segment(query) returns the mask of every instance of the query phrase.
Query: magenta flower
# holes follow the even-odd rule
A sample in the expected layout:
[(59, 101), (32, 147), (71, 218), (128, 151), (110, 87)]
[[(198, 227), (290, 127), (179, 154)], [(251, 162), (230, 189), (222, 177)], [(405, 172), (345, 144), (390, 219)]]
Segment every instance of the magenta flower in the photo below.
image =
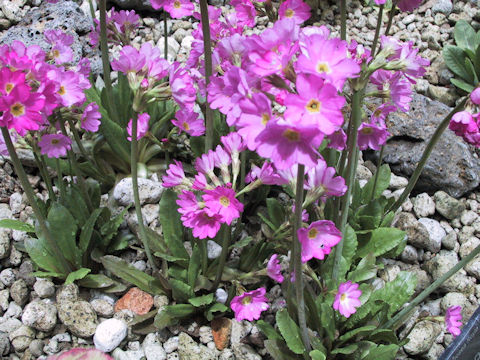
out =
[(269, 260), (267, 266), (267, 275), (272, 279), (277, 282), (281, 283), (285, 280), (284, 279), (283, 275), (281, 274), (282, 268), (279, 262), (277, 254), (273, 254)]
[(135, 13), (132, 9), (131, 11), (120, 10), (119, 12), (113, 11), (111, 13), (110, 19), (118, 32), (123, 34), (128, 33), (132, 31), (139, 26), (140, 19), (139, 15)]
[(409, 104), (412, 98), (412, 91), (410, 82), (403, 77), (401, 72), (394, 73), (390, 71), (380, 69), (374, 72), (370, 78), (371, 82), (376, 85), (379, 90), (383, 91), (388, 98), (392, 101), (394, 105), (405, 112), (409, 111)]
[(343, 129), (341, 129), (331, 134), (326, 137), (330, 140), (328, 147), (334, 149), (339, 150), (343, 150), (346, 146), (347, 136)]
[(169, 168), (166, 172), (167, 175), (163, 176), (162, 181), (163, 181), (162, 186), (168, 188), (177, 186), (182, 185), (191, 185), (191, 181), (186, 178), (183, 167), (182, 163), (174, 159), (174, 164), (169, 164)]
[(316, 258), (322, 260), (331, 252), (331, 248), (340, 242), (342, 238), (341, 232), (337, 229), (332, 221), (325, 220), (314, 221), (308, 228), (302, 228), (297, 231), (298, 238), (302, 246), (302, 262), (304, 263), (313, 258)]
[(234, 7), (236, 12), (237, 22), (238, 26), (243, 28), (244, 26), (253, 27), (255, 24), (256, 8), (250, 0), (231, 0), (230, 5)]
[(90, 86), (90, 83), (84, 84), (81, 79), (81, 75), (72, 71), (61, 71), (59, 68), (58, 70), (54, 70), (48, 73), (48, 77), (53, 81), (57, 82), (59, 86), (58, 90), (56, 95), (60, 102), (63, 106), (68, 107), (74, 105), (79, 105), (83, 103), (86, 98), (84, 92), (84, 90)]
[(101, 123), (100, 118), (101, 120), (101, 115), (99, 111), (99, 106), (95, 103), (91, 103), (86, 106), (82, 115), (81, 126), (83, 129), (92, 132), (97, 132)]
[(470, 99), (474, 104), (479, 105), (480, 105), (480, 87), (478, 87), (474, 89), (470, 95)]
[(365, 150), (369, 148), (375, 150), (380, 150), (381, 146), (385, 144), (387, 139), (390, 134), (385, 127), (376, 125), (377, 124), (362, 123), (358, 129), (358, 136), (357, 140), (358, 144), (360, 150)]
[(358, 298), (361, 296), (362, 292), (359, 288), (358, 284), (348, 281), (340, 285), (333, 304), (333, 308), (338, 311), (344, 316), (348, 318), (357, 311), (355, 309), (361, 306), (361, 302)]
[(462, 317), (461, 310), (462, 310), (461, 306), (452, 306), (448, 308), (447, 308), (446, 312), (445, 319), (447, 330), (449, 332), (455, 337), (460, 335), (461, 331), (460, 328), (462, 325)]
[(238, 132), (245, 141), (250, 151), (254, 151), (258, 145), (257, 136), (265, 129), (268, 122), (273, 118), (271, 102), (266, 95), (262, 93), (255, 94), (251, 99), (242, 100), (239, 104), (242, 113), (235, 125), (239, 129)]
[(269, 309), (268, 300), (265, 296), (267, 290), (263, 287), (249, 292), (244, 292), (242, 295), (236, 296), (233, 298), (230, 304), (231, 309), (233, 310), (235, 315), (235, 319), (238, 321), (246, 320), (250, 321), (257, 320), (260, 318), (262, 312)]
[(205, 190), (205, 193), (202, 197), (204, 201), (206, 213), (210, 216), (218, 215), (221, 217), (222, 221), (230, 225), (234, 219), (239, 218), (244, 207), (242, 203), (236, 199), (235, 195), (236, 195), (235, 191), (229, 188), (221, 186), (217, 186), (214, 190)]
[(336, 176), (336, 170), (332, 167), (328, 167), (326, 162), (322, 159), (319, 159), (315, 167), (308, 170), (308, 175), (305, 188), (314, 194), (315, 200), (319, 196), (325, 197), (336, 196), (338, 197), (344, 195), (347, 189), (344, 178), (340, 176)]
[(175, 115), (176, 119), (172, 119), (171, 122), (180, 129), (180, 133), (182, 130), (192, 136), (202, 136), (205, 132), (205, 128), (204, 119), (200, 118), (198, 114), (192, 110), (187, 108), (177, 111)]
[(6, 95), (10, 94), (13, 89), (17, 87), (23, 88), (19, 91), (22, 93), (30, 90), (29, 86), (25, 83), (25, 73), (22, 71), (11, 71), (8, 67), (4, 67), (0, 69), (0, 92), (2, 95)]
[(265, 161), (260, 169), (257, 165), (252, 165), (251, 171), (247, 175), (245, 181), (246, 183), (250, 183), (257, 180), (262, 184), (271, 185), (282, 185), (288, 182), (277, 173), (271, 163)]
[[(145, 136), (148, 131), (150, 117), (148, 113), (143, 113), (138, 115), (137, 126), (137, 140), (138, 140)], [(129, 136), (126, 138), (130, 141), (132, 141), (132, 123), (133, 119), (130, 119), (130, 120), (127, 126), (127, 132)]]
[(126, 75), (131, 72), (136, 73), (140, 71), (145, 66), (146, 62), (145, 56), (142, 54), (140, 54), (138, 50), (131, 46), (124, 46), (120, 51), (119, 58), (111, 63), (113, 70), (120, 71)]
[(280, 19), (285, 18), (292, 18), (298, 26), (310, 18), (311, 14), (310, 15), (311, 10), (310, 6), (305, 3), (301, 0), (286, 0), (281, 4), (279, 8), (278, 13)]
[(322, 35), (314, 34), (304, 39), (305, 44), (305, 48), (302, 47), (302, 55), (299, 56), (296, 66), (299, 71), (315, 75), (325, 79), (325, 81), (331, 83), (337, 90), (341, 91), (347, 78), (356, 77), (360, 70), (360, 66), (353, 60), (347, 57), (347, 43), (337, 38), (331, 39), (325, 39)]
[(222, 221), (221, 216), (216, 214), (210, 215), (204, 210), (201, 210), (195, 214), (192, 220), (193, 224), (192, 231), (193, 236), (200, 239), (210, 238), (214, 238), (217, 234), (220, 229)]
[(44, 34), (46, 41), (52, 45), (51, 53), (54, 59), (57, 64), (61, 64), (70, 62), (73, 58), (73, 52), (70, 47), (73, 43), (74, 39), (73, 36), (67, 34), (60, 30), (45, 30)]
[(478, 132), (478, 126), (475, 120), (472, 115), (467, 111), (462, 111), (454, 114), (449, 124), (449, 129), (455, 132), (456, 136), (462, 136), (466, 133), (471, 133)]
[(322, 79), (312, 75), (298, 75), (296, 85), (298, 95), (294, 94), (289, 94), (284, 101), (287, 108), (285, 112), (285, 118), (291, 121), (297, 121), (305, 125), (315, 125), (323, 134), (328, 135), (333, 133), (339, 129), (343, 123), (344, 119), (341, 109), (345, 103), (345, 99), (337, 93), (337, 89), (330, 84), (323, 81)]
[(397, 5), (400, 10), (405, 12), (410, 11), (412, 11), (420, 5), (423, 0), (400, 0)]
[(173, 98), (179, 104), (181, 108), (185, 107), (189, 108), (193, 108), (196, 100), (196, 92), (193, 80), (186, 70), (178, 63), (174, 63), (170, 69), (170, 73), (169, 80)]
[(41, 152), (41, 154), (46, 155), (50, 158), (57, 158), (61, 157), (66, 156), (67, 150), (71, 150), (71, 140), (67, 137), (62, 134), (47, 134), (42, 136), (41, 140), (38, 142)]
[(157, 10), (161, 8), (165, 5), (166, 1), (167, 0), (150, 0), (150, 2), (153, 8)]
[(176, 18), (179, 19), (187, 16), (191, 16), (193, 14), (194, 6), (190, 1), (186, 0), (167, 0), (164, 4), (164, 10), (168, 12), (172, 18)]

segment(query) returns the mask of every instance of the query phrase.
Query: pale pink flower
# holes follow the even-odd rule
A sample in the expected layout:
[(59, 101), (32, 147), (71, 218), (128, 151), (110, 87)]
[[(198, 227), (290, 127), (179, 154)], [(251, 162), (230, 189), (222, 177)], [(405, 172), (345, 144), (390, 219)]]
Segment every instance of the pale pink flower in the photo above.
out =
[(250, 321), (257, 320), (260, 318), (262, 312), (269, 309), (268, 300), (265, 296), (267, 290), (263, 287), (249, 292), (244, 292), (242, 295), (236, 296), (233, 298), (230, 304), (231, 309), (233, 310), (235, 315), (235, 319), (238, 321), (246, 320)]
[(348, 318), (357, 311), (355, 309), (362, 305), (359, 299), (363, 291), (359, 290), (359, 285), (350, 281), (341, 284), (340, 285), (333, 304), (333, 308), (338, 311), (344, 316)]
[(83, 129), (92, 132), (97, 132), (101, 123), (100, 118), (101, 120), (101, 115), (99, 111), (99, 106), (95, 103), (91, 103), (86, 106), (82, 115), (81, 126)]
[(71, 150), (71, 140), (67, 137), (62, 134), (47, 134), (42, 136), (41, 140), (38, 143), (40, 150), (41, 154), (46, 155), (50, 158), (57, 158), (66, 156), (67, 150)]
[(470, 95), (470, 98), (473, 103), (477, 105), (480, 105), (480, 87), (476, 87), (478, 88), (474, 89)]
[[(143, 113), (138, 115), (137, 126), (137, 140), (138, 140), (145, 136), (148, 131), (150, 117), (148, 113)], [(133, 119), (130, 119), (130, 120), (127, 126), (127, 132), (129, 136), (126, 138), (130, 141), (132, 141), (132, 125)]]
[(341, 241), (342, 235), (333, 222), (328, 220), (319, 220), (314, 222), (307, 228), (302, 228), (297, 231), (298, 238), (302, 246), (301, 255), (303, 264), (313, 258), (316, 258), (322, 260), (330, 253), (332, 248)]
[(461, 306), (452, 306), (448, 308), (447, 308), (446, 312), (445, 319), (447, 330), (449, 332), (455, 337), (460, 335), (461, 331), (460, 328), (462, 325), (462, 317), (461, 310), (462, 310)]
[(281, 4), (279, 8), (278, 13), (280, 19), (285, 18), (290, 18), (294, 19), (296, 24), (300, 25), (301, 24), (310, 18), (311, 14), (310, 15), (311, 10), (310, 6), (305, 3), (301, 0), (286, 0)]
[(244, 207), (242, 203), (236, 199), (235, 195), (236, 195), (235, 191), (227, 187), (219, 186), (212, 190), (205, 190), (205, 193), (202, 197), (205, 204), (205, 210), (209, 216), (213, 216), (217, 214), (221, 217), (222, 221), (230, 225), (234, 219), (239, 218)]
[(277, 254), (273, 254), (269, 260), (267, 266), (267, 275), (272, 279), (280, 283), (284, 282), (284, 278), (282, 274), (281, 275), (282, 268), (278, 259), (278, 255)]

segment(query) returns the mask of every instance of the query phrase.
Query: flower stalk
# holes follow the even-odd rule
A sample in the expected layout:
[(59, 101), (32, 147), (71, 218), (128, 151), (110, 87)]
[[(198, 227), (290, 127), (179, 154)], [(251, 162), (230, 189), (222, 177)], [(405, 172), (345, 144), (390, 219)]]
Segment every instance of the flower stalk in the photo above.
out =
[(380, 5), (380, 6), (378, 15), (376, 28), (374, 38), (371, 49), (371, 54), (372, 58), (375, 57), (377, 44), (378, 42), (380, 32), (382, 24), (383, 24), (383, 16), (384, 4)]
[(224, 225), (223, 227), (222, 236), (223, 234), (222, 250), (220, 255), (219, 262), (216, 275), (215, 280), (212, 287), (212, 291), (216, 291), (220, 283), (226, 262), (228, 256), (231, 239), (231, 227)]

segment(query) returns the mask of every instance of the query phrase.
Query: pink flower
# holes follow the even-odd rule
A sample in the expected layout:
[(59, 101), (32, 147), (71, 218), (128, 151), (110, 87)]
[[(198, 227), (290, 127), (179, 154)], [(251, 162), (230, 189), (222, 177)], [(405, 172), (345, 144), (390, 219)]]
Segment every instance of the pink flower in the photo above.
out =
[(2, 95), (6, 95), (10, 94), (12, 90), (16, 87), (20, 87), (23, 89), (19, 92), (30, 91), (30, 89), (25, 80), (25, 73), (22, 71), (11, 71), (8, 67), (4, 67), (0, 69), (0, 92)]
[(88, 81), (88, 85), (82, 82), (79, 74), (75, 72), (71, 71), (63, 71), (59, 70), (53, 70), (48, 73), (48, 77), (53, 81), (58, 83), (59, 87), (56, 95), (62, 105), (66, 107), (82, 104), (85, 100), (84, 90), (90, 86), (90, 84)]
[(182, 130), (190, 135), (195, 136), (202, 136), (205, 132), (205, 128), (204, 119), (200, 118), (198, 114), (192, 110), (188, 109), (183, 109), (178, 111), (177, 111), (175, 115), (176, 119), (172, 119), (171, 122), (180, 129), (180, 133)]
[(358, 129), (358, 136), (357, 140), (358, 144), (360, 150), (365, 150), (369, 148), (375, 150), (380, 150), (381, 146), (385, 144), (387, 139), (390, 134), (385, 127), (376, 125), (377, 124), (362, 123)]
[(277, 254), (273, 254), (269, 260), (267, 266), (267, 275), (272, 279), (280, 283), (284, 282), (284, 278), (281, 272), (282, 268), (279, 262)]
[(193, 108), (196, 98), (196, 92), (193, 80), (186, 70), (178, 63), (174, 63), (170, 69), (170, 74), (169, 78), (172, 95), (175, 100), (181, 107)]
[(265, 128), (268, 122), (273, 118), (271, 102), (266, 95), (262, 93), (252, 95), (254, 96), (250, 99), (244, 99), (239, 104), (242, 113), (236, 124), (239, 133), (245, 141), (250, 151), (254, 151), (258, 144), (257, 137)]
[(296, 64), (298, 70), (307, 73), (321, 77), (334, 86), (337, 90), (341, 91), (347, 78), (356, 77), (360, 70), (360, 66), (353, 60), (347, 57), (347, 43), (337, 38), (331, 39), (326, 39), (323, 35), (314, 34), (304, 39), (305, 43), (305, 48), (302, 47), (302, 55), (300, 55)]
[(183, 167), (182, 163), (174, 159), (174, 164), (169, 164), (169, 168), (166, 172), (167, 175), (162, 178), (163, 183), (162, 184), (163, 187), (168, 188), (178, 186), (184, 184), (191, 184), (190, 180), (186, 178)]
[(313, 258), (323, 260), (327, 254), (331, 253), (331, 248), (340, 242), (342, 238), (341, 232), (337, 229), (332, 221), (325, 220), (314, 221), (308, 228), (302, 228), (298, 230), (298, 238), (302, 246), (302, 262), (306, 262)]
[(130, 32), (139, 26), (140, 17), (133, 10), (129, 11), (121, 10), (118, 12), (112, 10), (110, 19), (113, 23), (116, 29), (120, 33), (124, 34)]
[(474, 89), (470, 95), (470, 98), (473, 103), (477, 105), (480, 105), (480, 87), (478, 87)]
[(278, 12), (280, 19), (285, 18), (290, 18), (294, 19), (296, 24), (300, 25), (301, 24), (310, 18), (310, 14), (311, 10), (310, 6), (305, 3), (301, 0), (285, 0), (280, 6)]
[(150, 0), (150, 2), (153, 8), (157, 10), (161, 8), (165, 5), (166, 1), (167, 0)]
[(265, 296), (267, 290), (263, 287), (249, 292), (244, 292), (242, 295), (236, 296), (233, 298), (230, 304), (231, 309), (233, 310), (235, 315), (235, 319), (238, 321), (246, 320), (250, 321), (257, 320), (260, 318), (262, 312), (269, 309), (268, 300)]
[(447, 308), (446, 312), (445, 319), (447, 330), (449, 332), (455, 337), (459, 335), (460, 335), (461, 331), (460, 328), (462, 325), (462, 317), (461, 310), (462, 310), (461, 306), (452, 306), (448, 308)]
[(70, 47), (73, 43), (74, 37), (65, 33), (61, 30), (47, 30), (43, 33), (48, 43), (52, 44), (51, 52), (57, 64), (61, 64), (69, 62), (73, 59), (73, 52)]
[(400, 10), (403, 11), (412, 11), (420, 5), (423, 0), (400, 0), (397, 5)]
[(305, 188), (316, 194), (316, 196), (336, 196), (338, 197), (344, 195), (347, 189), (344, 178), (340, 176), (335, 176), (336, 172), (335, 168), (331, 167), (327, 167), (327, 163), (323, 159), (319, 159), (315, 167), (307, 171), (308, 176)]
[(348, 318), (355, 313), (357, 308), (362, 305), (359, 299), (362, 293), (362, 291), (358, 289), (358, 284), (348, 281), (340, 285), (334, 301), (333, 306), (334, 309), (339, 311), (342, 315)]
[(339, 130), (327, 136), (327, 137), (330, 141), (327, 147), (338, 150), (344, 150), (346, 146), (347, 136), (343, 130), (344, 129), (339, 129)]
[(243, 210), (243, 204), (238, 201), (235, 196), (235, 191), (229, 188), (221, 186), (217, 186), (214, 190), (205, 190), (205, 193), (202, 197), (204, 201), (206, 213), (210, 216), (219, 215), (223, 221), (229, 225), (231, 224), (233, 220), (239, 218), (240, 214)]
[(38, 143), (39, 147), (40, 145), (41, 154), (46, 155), (50, 158), (57, 158), (61, 157), (66, 156), (67, 150), (71, 150), (71, 140), (67, 137), (62, 134), (47, 134), (42, 136), (42, 139)]
[(250, 0), (232, 0), (229, 4), (235, 8), (238, 26), (243, 27), (245, 26), (252, 27), (255, 25), (256, 10), (253, 4)]
[(337, 93), (337, 89), (330, 84), (323, 81), (322, 79), (312, 75), (298, 75), (296, 83), (298, 94), (289, 94), (284, 101), (287, 108), (285, 112), (285, 118), (291, 121), (297, 121), (302, 123), (316, 126), (321, 132), (327, 135), (331, 134), (339, 129), (343, 123), (344, 119), (341, 109), (345, 103), (345, 99)]
[(92, 132), (97, 132), (101, 123), (100, 118), (101, 120), (101, 115), (99, 111), (99, 106), (95, 103), (91, 103), (86, 106), (82, 115), (81, 126), (83, 129)]
[(403, 77), (401, 72), (394, 73), (390, 71), (380, 69), (373, 73), (370, 79), (373, 84), (376, 84), (378, 89), (384, 92), (393, 103), (399, 109), (407, 112), (409, 109), (409, 104), (411, 101), (412, 91), (410, 82)]
[(258, 180), (263, 184), (270, 185), (282, 185), (288, 182), (284, 179), (279, 175), (278, 175), (271, 163), (265, 161), (260, 169), (257, 165), (252, 165), (251, 171), (247, 174), (245, 182), (248, 183)]
[(193, 14), (194, 6), (190, 1), (186, 0), (167, 0), (164, 4), (164, 10), (168, 12), (172, 18), (177, 18), (177, 19), (192, 15)]
[(119, 58), (111, 63), (113, 70), (120, 71), (126, 75), (130, 72), (136, 73), (140, 71), (145, 66), (146, 62), (145, 56), (142, 54), (140, 54), (138, 50), (131, 46), (124, 46), (120, 51)]
[[(145, 136), (148, 131), (150, 117), (148, 113), (143, 113), (138, 115), (137, 126), (137, 140), (138, 140)], [(130, 120), (127, 126), (127, 132), (129, 136), (127, 139), (132, 142), (132, 125), (133, 119), (130, 119)]]

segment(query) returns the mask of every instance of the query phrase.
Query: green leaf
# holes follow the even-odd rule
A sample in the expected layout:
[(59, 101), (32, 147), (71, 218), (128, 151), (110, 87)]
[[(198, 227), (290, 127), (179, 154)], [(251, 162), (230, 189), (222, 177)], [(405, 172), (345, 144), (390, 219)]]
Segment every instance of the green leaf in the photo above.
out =
[(347, 346), (342, 348), (337, 348), (332, 351), (331, 354), (343, 354), (348, 355), (352, 354), (358, 349), (358, 345), (356, 344), (351, 344)]
[(74, 282), (75, 280), (79, 280), (85, 278), (91, 271), (91, 269), (83, 268), (81, 268), (69, 274), (68, 275), (65, 281), (65, 284), (70, 284)]
[(114, 283), (114, 281), (106, 276), (101, 274), (88, 274), (82, 279), (78, 281), (78, 285), (89, 288), (106, 288), (112, 286)]
[(41, 235), (38, 239), (30, 238), (26, 239), (24, 242), (25, 247), (28, 254), (38, 267), (42, 269), (52, 273), (61, 274), (60, 278), (61, 277), (66, 277), (68, 269), (63, 268), (61, 263), (57, 260), (59, 260), (56, 256), (55, 252), (51, 249), (43, 235)]
[(188, 280), (188, 284), (189, 284), (191, 288), (195, 288), (196, 281), (199, 274), (200, 274), (201, 262), (201, 251), (198, 245), (196, 244), (195, 244), (192, 251), (192, 255), (189, 262), (187, 276)]
[(171, 316), (177, 318), (183, 318), (191, 315), (195, 313), (196, 309), (193, 305), (187, 304), (177, 304), (175, 305), (171, 305), (165, 306), (164, 311), (168, 313)]
[(177, 302), (180, 301), (186, 301), (190, 298), (194, 296), (193, 290), (191, 286), (179, 280), (175, 279), (170, 279), (169, 282), (172, 288), (172, 293), (173, 297)]
[(75, 220), (67, 208), (60, 204), (55, 202), (53, 202), (50, 207), (47, 218), (49, 230), (54, 236), (57, 244), (59, 248), (66, 260), (80, 268), (82, 261), (82, 254), (76, 246), (76, 238), (77, 226)]
[(92, 236), (93, 230), (98, 218), (102, 212), (104, 210), (101, 208), (96, 208), (87, 220), (82, 228), (80, 236), (79, 245), (79, 249), (82, 253), (86, 252), (89, 247)]
[(61, 203), (69, 212), (72, 215), (75, 222), (80, 229), (83, 226), (90, 214), (86, 203), (81, 192), (77, 187), (77, 185), (71, 185), (67, 189), (66, 193), (66, 197), (61, 199)]
[(65, 276), (66, 275), (62, 273), (52, 272), (37, 271), (32, 273), (32, 276), (43, 278), (49, 278), (53, 277), (60, 278), (64, 278)]
[(183, 244), (183, 227), (178, 210), (178, 205), (176, 204), (177, 194), (171, 189), (166, 189), (163, 193), (159, 206), (160, 206), (159, 215), (159, 220), (162, 226), (163, 236), (167, 246), (173, 256), (180, 258), (188, 259), (188, 255)]
[(463, 20), (459, 20), (455, 25), (454, 32), (454, 36), (456, 45), (463, 49), (467, 49), (473, 52), (476, 50), (477, 43), (476, 42), (476, 36), (475, 31), (471, 25), (467, 21)]
[(100, 231), (102, 235), (102, 247), (104, 248), (108, 247), (113, 236), (116, 235), (121, 224), (123, 223), (125, 214), (129, 211), (130, 206), (128, 206), (115, 216), (107, 221), (106, 223), (101, 226)]
[(381, 328), (374, 331), (368, 336), (369, 340), (377, 343), (382, 342), (394, 344), (398, 344), (398, 342), (399, 342), (394, 330), (388, 329), (381, 329)]
[(273, 327), (269, 324), (262, 320), (257, 320), (256, 325), (264, 334), (268, 339), (273, 340), (281, 340), (283, 339)]
[(200, 307), (208, 305), (212, 303), (214, 299), (214, 294), (212, 293), (206, 295), (188, 299), (188, 302), (194, 306), (196, 307)]
[(277, 312), (276, 317), (276, 322), (278, 327), (281, 334), (285, 340), (289, 349), (296, 354), (303, 354), (305, 351), (305, 347), (301, 339), (300, 331), (297, 325), (290, 317), (286, 309), (282, 309), (281, 311)]
[(194, 136), (190, 137), (190, 146), (195, 156), (195, 157), (199, 157), (204, 153), (205, 147), (205, 136), (197, 136), (193, 137)]
[(472, 92), (475, 88), (474, 86), (462, 80), (455, 78), (451, 78), (450, 80), (453, 85), (454, 85), (460, 89), (468, 93)]
[[(344, 233), (343, 240), (344, 244), (343, 246), (342, 255), (345, 260), (347, 267), (347, 271), (351, 266), (351, 265), (356, 253), (358, 244), (357, 237), (355, 232), (351, 226), (347, 224)], [(342, 277), (345, 274), (341, 274)]]
[(383, 192), (387, 189), (390, 183), (391, 175), (390, 168), (388, 164), (383, 164), (378, 170), (378, 177), (374, 192), (373, 190), (373, 186), (375, 182), (375, 176), (372, 176), (367, 183), (362, 189), (362, 203), (367, 204), (372, 197), (372, 190), (373, 192), (373, 199), (379, 198)]
[(361, 230), (372, 229), (376, 229), (380, 225), (383, 215), (384, 207), (379, 199), (374, 199), (366, 205), (360, 206), (355, 215), (355, 220), (359, 225)]
[(459, 47), (450, 45), (446, 45), (444, 48), (442, 53), (446, 64), (449, 69), (454, 73), (462, 78), (469, 83), (473, 83), (473, 78), (471, 78), (465, 68), (465, 61), (466, 55), (464, 51)]
[(276, 360), (297, 360), (298, 358), (296, 355), (291, 352), (283, 341), (279, 340), (274, 340), (268, 339), (270, 340), (265, 340), (264, 343), (265, 347), (270, 355)]
[(372, 252), (363, 257), (354, 271), (350, 272), (346, 279), (356, 283), (368, 280), (374, 278), (377, 274), (377, 267), (375, 263), (376, 259)]
[(394, 360), (399, 349), (399, 346), (394, 344), (389, 344), (391, 345), (377, 345), (379, 346), (373, 349), (370, 349), (369, 354), (363, 359), (366, 360)]
[(312, 360), (325, 360), (327, 359), (325, 354), (319, 350), (311, 350), (309, 354)]
[(161, 330), (176, 323), (178, 320), (176, 319), (168, 313), (165, 309), (160, 309), (154, 319), (154, 324), (157, 329)]
[(402, 243), (405, 237), (405, 232), (401, 230), (394, 228), (379, 228), (372, 231), (370, 240), (363, 245), (358, 249), (357, 256), (360, 257), (365, 257), (368, 253), (373, 253), (375, 257), (380, 256), (393, 249)]
[(388, 313), (389, 317), (391, 315), (407, 302), (414, 293), (417, 281), (416, 274), (405, 271), (401, 271), (393, 281), (386, 283), (385, 287), (374, 292), (369, 301), (381, 300), (390, 305)]
[(281, 224), (285, 221), (285, 213), (283, 207), (279, 202), (277, 199), (272, 198), (268, 198), (266, 201), (269, 218), (272, 223), (275, 227), (275, 228), (279, 228)]
[(123, 260), (119, 258), (109, 255), (107, 255), (100, 258), (102, 263), (105, 268), (116, 276), (128, 282), (133, 284), (144, 291), (153, 294), (164, 295), (165, 292), (161, 283), (159, 280), (137, 269)]
[(34, 226), (27, 223), (25, 223), (21, 221), (13, 219), (1, 219), (0, 222), (0, 228), (4, 228), (16, 230), (26, 232), (34, 233), (36, 231), (35, 230)]
[(359, 336), (363, 336), (370, 333), (376, 329), (377, 329), (377, 326), (372, 325), (368, 325), (366, 326), (360, 327), (350, 331), (340, 336), (338, 340), (343, 342), (351, 339), (354, 337)]
[(473, 85), (477, 86), (479, 81), (477, 74), (476, 74), (474, 66), (471, 59), (467, 58), (465, 60), (465, 68), (466, 70), (473, 79)]
[(335, 337), (335, 317), (334, 312), (332, 306), (324, 302), (323, 302), (316, 306), (319, 306), (320, 313), (320, 317), (322, 324), (322, 325), (331, 341), (333, 341)]
[(222, 313), (228, 311), (228, 307), (221, 303), (219, 303), (217, 302), (208, 308), (208, 309), (205, 313), (205, 315), (208, 321), (209, 321), (213, 320), (215, 312), (216, 313)]

